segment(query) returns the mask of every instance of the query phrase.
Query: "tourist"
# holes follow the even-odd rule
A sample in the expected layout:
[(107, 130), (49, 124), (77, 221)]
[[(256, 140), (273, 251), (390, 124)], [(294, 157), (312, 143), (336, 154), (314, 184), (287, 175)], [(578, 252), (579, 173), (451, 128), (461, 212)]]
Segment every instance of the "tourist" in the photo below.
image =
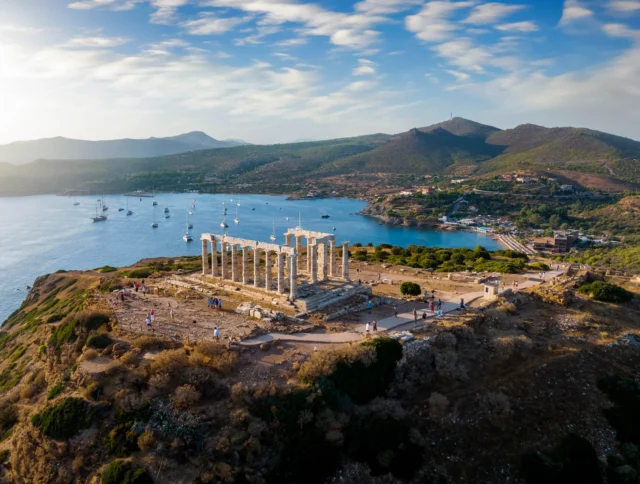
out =
[(120, 294), (120, 299), (122, 303), (124, 303), (125, 297), (124, 291), (121, 291)]
[(217, 341), (219, 340), (219, 336), (220, 332), (218, 328), (219, 327), (215, 327), (214, 332), (214, 336)]
[(222, 310), (222, 299), (218, 299), (218, 310)]
[(435, 290), (430, 291), (432, 292), (432, 299), (435, 299)]
[(368, 309), (368, 313), (371, 314), (372, 306), (372, 301), (370, 300), (369, 299), (367, 307)]
[(460, 310), (465, 309), (464, 300), (462, 297), (460, 300)]
[(153, 309), (150, 314), (151, 322), (155, 322), (155, 313)]
[(191, 322), (195, 325), (197, 324), (197, 321), (195, 319)]
[(143, 285), (142, 287), (142, 291), (143, 297), (146, 297), (146, 286)]
[(173, 323), (174, 319), (174, 313), (173, 309), (170, 309), (170, 319)]
[(414, 307), (413, 311), (414, 321), (417, 321), (417, 311)]
[(138, 284), (136, 283), (134, 283), (134, 289), (137, 294), (138, 291)]
[(377, 276), (378, 281), (380, 281), (381, 277), (381, 275), (379, 272)]
[(151, 318), (150, 313), (147, 313), (146, 320), (146, 324), (147, 328), (151, 328)]
[(515, 281), (514, 283), (515, 285), (515, 289), (518, 290), (519, 283), (517, 282), (519, 281)]
[(442, 307), (442, 301), (439, 299), (436, 304), (437, 310), (440, 310)]
[(365, 331), (367, 336), (369, 336), (370, 332), (370, 324), (368, 321), (365, 326)]
[(429, 308), (432, 313), (435, 311), (435, 305), (434, 301), (431, 301), (429, 305)]
[(427, 315), (426, 311), (423, 311), (422, 317), (423, 321), (426, 321), (427, 317)]
[(398, 311), (397, 307), (394, 306), (393, 311), (394, 309), (394, 316), (397, 317), (398, 317)]
[(373, 332), (376, 332), (377, 334), (377, 322), (375, 319), (372, 324), (372, 328)]

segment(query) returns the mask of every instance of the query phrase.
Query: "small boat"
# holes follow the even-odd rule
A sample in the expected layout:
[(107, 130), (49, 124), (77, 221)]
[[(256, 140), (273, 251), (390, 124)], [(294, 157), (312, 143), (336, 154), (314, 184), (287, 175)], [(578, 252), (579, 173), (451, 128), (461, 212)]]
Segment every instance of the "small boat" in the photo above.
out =
[(158, 227), (158, 223), (156, 222), (152, 222), (151, 226), (152, 228), (156, 228)]
[(189, 216), (190, 215), (193, 215), (193, 211), (188, 211)]
[(223, 217), (223, 221), (220, 223), (220, 227), (224, 228), (222, 229), (226, 229), (229, 227), (226, 221), (226, 217), (227, 213), (226, 209), (225, 209)]
[(255, 211), (255, 208), (252, 208), (252, 211)]
[(169, 213), (169, 208), (167, 207), (164, 208), (164, 213)]
[(289, 217), (286, 217), (286, 221), (289, 221), (290, 220)]
[(188, 230), (189, 229), (193, 229), (193, 224), (189, 223), (187, 225)]
[(188, 232), (183, 235), (183, 240), (186, 242), (192, 242), (193, 240), (192, 236), (191, 236)]
[(119, 208), (118, 211), (121, 212), (125, 210), (124, 208)]
[(270, 235), (270, 240), (275, 242), (277, 238), (276, 236), (275, 227), (275, 223), (273, 223), (273, 231), (271, 237)]
[(75, 203), (74, 201), (74, 206), (76, 206), (80, 205), (80, 202), (76, 201)]
[(336, 231), (336, 227), (333, 227), (333, 231)]
[(130, 210), (127, 210), (126, 213), (127, 216), (129, 216), (133, 214), (134, 213)]
[(103, 212), (108, 211), (108, 206), (104, 205), (106, 206), (102, 206), (102, 210)]
[(330, 218), (330, 216), (325, 214), (326, 215), (322, 215), (321, 217), (322, 219), (326, 219)]
[(238, 207), (240, 206), (239, 202), (236, 207), (236, 217), (234, 218), (234, 222), (235, 224), (239, 224), (240, 223), (238, 215)]
[(96, 205), (96, 216), (90, 218), (94, 221), (92, 222), (98, 222), (105, 221), (107, 220), (107, 216), (102, 213), (98, 214), (98, 208)]
[(157, 206), (158, 204), (158, 202), (154, 200), (152, 203), (153, 206)]
[[(154, 197), (155, 193), (155, 187), (153, 187), (152, 190), (152, 198)], [(158, 202), (154, 200), (152, 203), (153, 206), (157, 206), (158, 204)]]
[(165, 219), (169, 219), (170, 217), (169, 213), (168, 215), (167, 213), (165, 216)]

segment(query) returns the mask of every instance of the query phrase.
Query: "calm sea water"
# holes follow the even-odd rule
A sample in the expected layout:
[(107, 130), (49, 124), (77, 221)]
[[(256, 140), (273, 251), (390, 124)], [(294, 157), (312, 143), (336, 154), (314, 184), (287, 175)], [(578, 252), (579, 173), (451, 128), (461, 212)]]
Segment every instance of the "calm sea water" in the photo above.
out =
[[(0, 198), (0, 322), (20, 305), (26, 294), (26, 286), (31, 285), (37, 276), (61, 269), (89, 269), (108, 265), (119, 266), (128, 265), (147, 257), (190, 255), (200, 255), (199, 234), (203, 232), (220, 233), (223, 209), (228, 208), (229, 234), (238, 237), (268, 241), (274, 226), (279, 243), (283, 243), (285, 228), (297, 226), (300, 214), (303, 227), (314, 231), (335, 232), (338, 241), (385, 243), (404, 246), (411, 244), (442, 247), (473, 247), (483, 245), (492, 250), (500, 246), (488, 236), (464, 232), (438, 232), (380, 225), (376, 220), (356, 215), (366, 204), (361, 201), (338, 199), (287, 201), (284, 196), (247, 195), (243, 196), (224, 195), (162, 194), (155, 197), (159, 205), (152, 207), (152, 200), (111, 195), (104, 198), (109, 209), (107, 222), (93, 223), (90, 219), (95, 213), (97, 197), (73, 197), (39, 196), (16, 198)], [(194, 198), (197, 205), (189, 219), (193, 226), (194, 242), (188, 244), (183, 241), (187, 213)], [(127, 216), (117, 208), (126, 208), (127, 199), (133, 215)], [(164, 206), (170, 209), (170, 218), (165, 220)], [(159, 228), (151, 228), (152, 221), (158, 222)], [(235, 225), (236, 209), (240, 223)], [(321, 219), (324, 214), (330, 215), (330, 219)]]

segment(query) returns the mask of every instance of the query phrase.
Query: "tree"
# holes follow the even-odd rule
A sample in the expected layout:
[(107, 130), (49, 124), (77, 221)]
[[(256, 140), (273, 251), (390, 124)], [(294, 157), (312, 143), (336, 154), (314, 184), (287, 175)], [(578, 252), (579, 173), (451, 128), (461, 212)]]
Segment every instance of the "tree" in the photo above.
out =
[(421, 292), (421, 288), (418, 284), (411, 282), (405, 282), (400, 285), (400, 290), (403, 295), (416, 296), (420, 295), (422, 291)]

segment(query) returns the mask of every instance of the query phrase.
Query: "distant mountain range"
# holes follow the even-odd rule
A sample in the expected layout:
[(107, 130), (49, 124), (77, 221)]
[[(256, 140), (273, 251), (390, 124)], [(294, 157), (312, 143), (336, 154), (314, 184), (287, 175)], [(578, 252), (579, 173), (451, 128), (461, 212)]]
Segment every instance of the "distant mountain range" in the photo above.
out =
[[(356, 175), (353, 182), (369, 177), (408, 175), (493, 176), (515, 170), (552, 173), (585, 186), (620, 191), (640, 188), (640, 142), (597, 131), (581, 128), (549, 128), (528, 124), (504, 130), (461, 118), (454, 118), (444, 122), (394, 135), (380, 134), (341, 139), (272, 145), (247, 145), (219, 148), (218, 142), (201, 133), (192, 133), (174, 138), (164, 138), (163, 142), (187, 142), (191, 150), (187, 153), (139, 158), (94, 160), (39, 161), (19, 166), (0, 164), (0, 194), (48, 193), (69, 190), (119, 191), (141, 189), (177, 190), (192, 189), (214, 190), (216, 186), (245, 183), (275, 192), (296, 184), (337, 176)], [(202, 146), (215, 142), (216, 148), (193, 150), (198, 143)]]
[(86, 159), (143, 158), (161, 156), (199, 150), (215, 148), (225, 148), (247, 144), (241, 140), (227, 140), (219, 141), (202, 132), (196, 131), (171, 137), (142, 139), (127, 139), (96, 141), (79, 140), (59, 137), (27, 141), (16, 142), (0, 146), (0, 162), (7, 162), (15, 164), (22, 164), (40, 159), (59, 160)]

